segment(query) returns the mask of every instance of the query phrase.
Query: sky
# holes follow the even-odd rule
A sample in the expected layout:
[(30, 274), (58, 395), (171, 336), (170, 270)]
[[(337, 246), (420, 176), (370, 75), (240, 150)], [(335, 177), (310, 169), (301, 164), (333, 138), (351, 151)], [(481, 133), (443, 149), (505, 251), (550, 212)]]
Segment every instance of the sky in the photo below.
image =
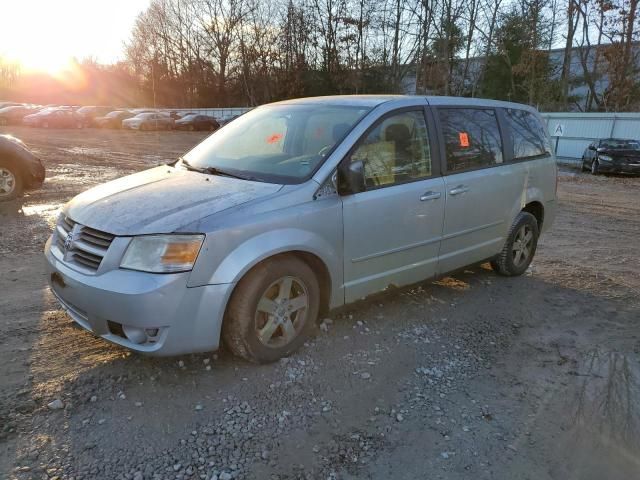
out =
[(64, 69), (72, 56), (79, 59), (91, 57), (102, 63), (110, 63), (123, 58), (123, 42), (129, 38), (131, 30), (137, 15), (149, 5), (150, 0), (0, 0), (0, 55), (6, 59), (19, 61), (25, 70), (55, 73)]

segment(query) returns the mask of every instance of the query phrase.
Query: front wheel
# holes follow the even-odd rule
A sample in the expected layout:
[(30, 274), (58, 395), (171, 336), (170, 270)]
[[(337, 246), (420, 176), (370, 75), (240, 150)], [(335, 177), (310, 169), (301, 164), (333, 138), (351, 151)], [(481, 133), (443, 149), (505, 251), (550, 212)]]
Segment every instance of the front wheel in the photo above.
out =
[(599, 163), (597, 159), (594, 159), (591, 165), (591, 171), (592, 175), (597, 175), (599, 172)]
[(225, 317), (223, 328), (223, 339), (233, 353), (250, 361), (258, 363), (267, 363), (275, 361), (290, 354), (299, 348), (315, 331), (319, 306), (320, 290), (317, 278), (309, 266), (301, 260), (293, 256), (281, 255), (265, 261), (254, 268), (239, 282), (231, 298)]
[(520, 212), (509, 231), (505, 244), (501, 252), (491, 263), (492, 268), (500, 275), (507, 276), (515, 276), (522, 275), (528, 268), (535, 254), (539, 235), (539, 227), (536, 218), (531, 214), (527, 212)]

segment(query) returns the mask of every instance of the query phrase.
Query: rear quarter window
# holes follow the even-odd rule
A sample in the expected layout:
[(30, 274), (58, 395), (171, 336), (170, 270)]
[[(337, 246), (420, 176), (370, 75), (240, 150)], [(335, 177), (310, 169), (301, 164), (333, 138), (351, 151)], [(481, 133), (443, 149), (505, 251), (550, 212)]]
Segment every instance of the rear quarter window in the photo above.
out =
[(545, 129), (537, 116), (530, 112), (524, 110), (510, 109), (506, 109), (505, 113), (509, 126), (510, 134), (513, 147), (513, 156), (514, 160), (524, 159), (547, 155), (551, 152), (551, 147), (549, 144)]
[(492, 166), (503, 163), (502, 140), (495, 110), (479, 108), (440, 108), (438, 113), (444, 137), (447, 167), (447, 172), (457, 172)]

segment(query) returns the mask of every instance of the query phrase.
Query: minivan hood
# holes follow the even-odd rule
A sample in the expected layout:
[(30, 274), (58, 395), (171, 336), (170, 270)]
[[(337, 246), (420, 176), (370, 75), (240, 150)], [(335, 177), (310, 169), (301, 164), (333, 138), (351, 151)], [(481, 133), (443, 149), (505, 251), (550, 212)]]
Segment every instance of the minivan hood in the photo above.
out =
[(135, 235), (157, 233), (168, 233), (178, 231), (181, 227), (195, 222), (200, 219), (247, 202), (276, 193), (281, 189), (282, 185), (241, 180), (228, 177), (208, 175), (167, 166), (162, 166), (118, 179), (93, 188), (73, 198), (64, 208), (64, 213), (74, 221), (92, 228), (118, 235)]

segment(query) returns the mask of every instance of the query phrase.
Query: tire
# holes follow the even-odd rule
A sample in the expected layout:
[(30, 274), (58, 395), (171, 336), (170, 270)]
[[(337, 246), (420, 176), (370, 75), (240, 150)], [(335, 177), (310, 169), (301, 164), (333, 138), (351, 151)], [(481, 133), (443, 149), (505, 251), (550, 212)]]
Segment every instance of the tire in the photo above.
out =
[(588, 167), (587, 169), (585, 162), (585, 158), (583, 156), (582, 158), (581, 171), (583, 172), (588, 171)]
[[(279, 255), (263, 262), (251, 270), (238, 284), (230, 300), (225, 316), (222, 333), (223, 339), (228, 348), (236, 355), (254, 363), (269, 363), (289, 355), (302, 346), (307, 339), (315, 333), (320, 301), (320, 290), (317, 278), (309, 266), (298, 258), (288, 255)], [(284, 293), (283, 286), (289, 286), (288, 293)], [(288, 296), (289, 300), (281, 300)]]
[[(529, 266), (535, 254), (539, 235), (539, 228), (537, 220), (533, 215), (527, 212), (520, 212), (516, 218), (508, 233), (506, 242), (500, 254), (491, 261), (491, 265), (494, 271), (500, 275), (505, 276), (518, 276), (523, 274)], [(523, 241), (530, 234), (531, 236), (524, 246)], [(515, 250), (520, 244), (525, 250), (521, 249)], [(520, 255), (516, 254), (519, 250)]]
[(593, 175), (597, 175), (599, 172), (599, 163), (597, 159), (594, 159), (591, 165), (591, 174)]
[(23, 180), (19, 170), (10, 162), (5, 160), (0, 159), (0, 202), (12, 200), (22, 195), (24, 187)]

